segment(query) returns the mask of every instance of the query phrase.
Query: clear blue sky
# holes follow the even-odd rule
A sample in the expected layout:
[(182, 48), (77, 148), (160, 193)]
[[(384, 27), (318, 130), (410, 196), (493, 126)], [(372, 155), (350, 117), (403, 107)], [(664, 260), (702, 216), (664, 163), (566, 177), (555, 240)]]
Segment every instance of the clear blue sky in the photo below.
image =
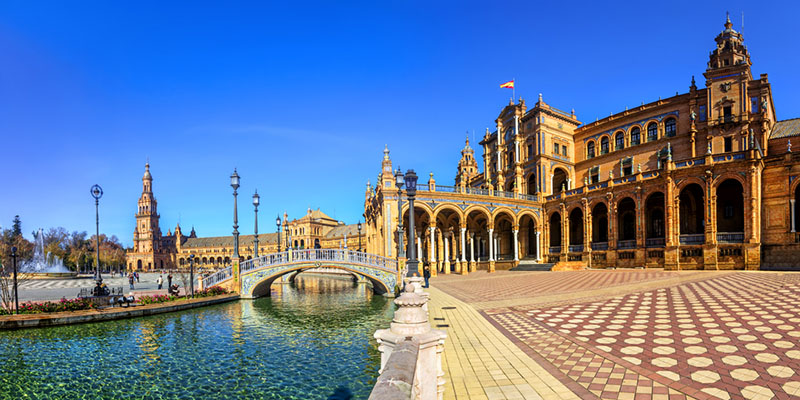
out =
[(241, 175), (240, 232), (252, 233), (251, 195), (256, 187), (262, 196), (260, 231), (273, 232), (276, 213), (299, 217), (310, 206), (353, 224), (361, 218), (366, 180), (376, 181), (384, 144), (388, 144), (395, 163), (426, 176), (432, 171), (440, 184), (452, 184), (466, 130), (480, 136), (510, 98), (511, 91), (497, 86), (516, 77), (518, 94), (533, 103), (540, 92), (551, 106), (574, 111), (584, 122), (687, 90), (693, 74), (701, 86), (709, 52), (729, 10), (737, 31), (745, 12), (745, 42), (750, 49), (754, 75), (768, 72), (779, 119), (800, 117), (800, 47), (797, 33), (800, 8), (797, 2), (691, 2), (657, 5), (636, 1), (626, 6), (613, 2), (366, 2), (362, 4), (295, 2), (291, 5), (227, 2), (51, 2), (5, 1), (0, 4), (0, 113), (1, 155), (0, 226), (9, 227), (15, 213), (21, 216), (26, 237), (39, 226), (94, 231), (94, 205), (88, 189), (96, 182), (106, 190), (101, 203), (101, 232), (117, 235), (129, 247), (145, 161), (149, 156), (164, 234), (179, 221), (187, 229), (194, 225), (201, 236), (231, 234), (232, 199), (229, 176), (235, 166)]

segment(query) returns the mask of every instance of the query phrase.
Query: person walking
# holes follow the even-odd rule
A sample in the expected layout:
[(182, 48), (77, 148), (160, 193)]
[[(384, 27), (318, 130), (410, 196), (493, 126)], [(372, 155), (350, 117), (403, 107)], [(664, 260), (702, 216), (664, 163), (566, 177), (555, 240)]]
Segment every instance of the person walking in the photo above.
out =
[(135, 278), (137, 283), (141, 282), (140, 281), (140, 279), (138, 271), (136, 271), (134, 272), (134, 276)]
[(172, 280), (173, 278), (171, 274), (172, 273), (168, 274), (167, 278), (168, 282), (168, 288), (171, 288), (172, 286)]
[(428, 288), (429, 286), (429, 279), (431, 276), (430, 268), (429, 264), (426, 263), (424, 266), (423, 270), (423, 274), (425, 282), (425, 286), (423, 287)]
[(130, 273), (128, 277), (130, 288), (130, 290), (134, 290), (134, 277), (133, 273)]
[(161, 275), (160, 274), (157, 280), (158, 290), (162, 290), (163, 280)]

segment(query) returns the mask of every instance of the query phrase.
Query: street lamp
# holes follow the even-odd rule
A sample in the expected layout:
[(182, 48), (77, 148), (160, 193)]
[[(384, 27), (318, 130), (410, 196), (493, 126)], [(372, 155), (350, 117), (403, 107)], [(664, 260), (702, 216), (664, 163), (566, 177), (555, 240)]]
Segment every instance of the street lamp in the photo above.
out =
[(258, 224), (257, 219), (258, 207), (260, 203), (260, 197), (256, 191), (253, 197), (253, 203), (255, 210), (255, 214), (254, 237), (254, 258), (258, 258)]
[(396, 181), (396, 185), (398, 189), (398, 239), (398, 243), (397, 258), (401, 257), (403, 246), (402, 206), (402, 188), (404, 184), (404, 178), (402, 173), (398, 166), (395, 176)]
[(11, 252), (12, 261), (13, 269), (13, 283), (14, 287), (15, 309), (15, 314), (18, 314), (18, 296), (17, 275), (17, 261), (16, 263), (17, 256), (16, 251), (17, 253), (17, 247), (12, 245)]
[(418, 269), (418, 261), (416, 258), (416, 247), (414, 244), (415, 227), (414, 214), (414, 198), (416, 194), (417, 176), (413, 169), (407, 171), (404, 177), (409, 204), (409, 229), (408, 243), (409, 254), (407, 277), (412, 277), (417, 275)]
[(190, 268), (190, 284), (191, 296), (193, 299), (194, 295), (194, 285), (193, 264), (193, 260), (195, 256), (196, 255), (192, 254), (189, 256)]
[(285, 237), (286, 247), (286, 251), (289, 251), (291, 247), (289, 232), (288, 219), (287, 215), (285, 213), (284, 220), (285, 220), (284, 227)]
[(277, 243), (276, 252), (280, 252), (280, 234), (281, 220), (279, 214), (276, 218), (277, 233), (276, 240)]
[(235, 168), (233, 173), (230, 178), (231, 180), (231, 186), (235, 190), (233, 191), (234, 201), (234, 218), (233, 231), (234, 241), (233, 258), (238, 260), (239, 256), (239, 235), (238, 228), (237, 195), (237, 190), (240, 185), (240, 178)]
[(362, 225), (359, 219), (359, 221), (357, 225), (357, 227), (359, 234), (359, 252), (363, 252), (363, 250), (361, 248), (361, 237)]
[(102, 188), (96, 184), (91, 187), (91, 194), (94, 198), (96, 207), (96, 264), (95, 279), (99, 285), (102, 280), (100, 273), (99, 266), (100, 251), (99, 242), (99, 200), (103, 194)]

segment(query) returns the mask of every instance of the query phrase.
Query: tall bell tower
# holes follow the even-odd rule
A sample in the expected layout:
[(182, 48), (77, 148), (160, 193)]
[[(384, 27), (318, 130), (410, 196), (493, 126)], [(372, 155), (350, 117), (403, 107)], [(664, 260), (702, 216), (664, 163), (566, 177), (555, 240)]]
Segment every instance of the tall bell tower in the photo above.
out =
[(715, 38), (716, 48), (711, 52), (706, 72), (704, 74), (708, 91), (708, 116), (711, 124), (740, 122), (746, 115), (748, 106), (747, 97), (747, 83), (752, 80), (751, 69), (751, 62), (748, 50), (743, 43), (743, 35), (732, 28), (729, 16), (724, 25), (724, 30)]
[(138, 253), (153, 252), (157, 252), (161, 237), (161, 232), (159, 226), (159, 216), (157, 210), (157, 202), (152, 191), (152, 177), (149, 168), (149, 163), (146, 163), (144, 175), (142, 179), (143, 183), (143, 191), (138, 201), (138, 209), (136, 215), (136, 227), (134, 233), (134, 251)]

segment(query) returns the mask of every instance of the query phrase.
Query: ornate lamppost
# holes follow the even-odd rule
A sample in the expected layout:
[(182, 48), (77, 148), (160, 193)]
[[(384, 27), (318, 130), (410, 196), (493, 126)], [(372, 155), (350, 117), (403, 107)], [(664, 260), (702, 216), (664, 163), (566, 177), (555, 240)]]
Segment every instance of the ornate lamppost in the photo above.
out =
[(260, 197), (256, 191), (253, 197), (253, 203), (255, 210), (255, 214), (254, 237), (254, 258), (258, 258), (258, 224), (257, 219), (258, 207), (260, 203)]
[(396, 185), (398, 189), (398, 241), (397, 258), (401, 257), (402, 250), (404, 246), (403, 243), (402, 206), (402, 188), (404, 184), (404, 177), (398, 165), (395, 176), (396, 180)]
[(14, 288), (15, 310), (15, 314), (18, 314), (18, 293), (17, 270), (17, 247), (12, 245), (11, 252), (12, 261), (13, 269), (13, 284)]
[(414, 243), (415, 227), (414, 214), (414, 200), (416, 193), (416, 187), (418, 178), (413, 169), (409, 169), (406, 173), (404, 177), (409, 204), (409, 226), (408, 247), (409, 259), (407, 262), (408, 268), (407, 277), (413, 277), (417, 275), (418, 269), (418, 261), (416, 258), (416, 249)]
[(193, 299), (194, 295), (194, 285), (193, 264), (193, 260), (195, 256), (196, 255), (192, 254), (189, 256), (190, 270), (190, 286), (191, 296)]
[(103, 194), (102, 188), (96, 184), (91, 187), (91, 196), (95, 199), (96, 211), (96, 261), (95, 280), (99, 283), (103, 281), (100, 274), (99, 265), (100, 252), (99, 243), (99, 200)]
[(234, 239), (233, 258), (238, 260), (239, 256), (239, 240), (238, 223), (237, 200), (237, 190), (240, 185), (240, 177), (235, 168), (234, 171), (230, 178), (231, 180), (231, 187), (233, 187), (234, 205), (234, 212), (233, 237)]
[(363, 252), (363, 250), (361, 248), (362, 245), (361, 238), (362, 224), (360, 220), (358, 221), (357, 227), (359, 234), (359, 252)]
[(277, 245), (276, 252), (280, 252), (281, 245), (280, 247), (281, 220), (279, 214), (276, 219), (276, 223), (277, 229), (276, 227), (277, 233), (276, 237)]

